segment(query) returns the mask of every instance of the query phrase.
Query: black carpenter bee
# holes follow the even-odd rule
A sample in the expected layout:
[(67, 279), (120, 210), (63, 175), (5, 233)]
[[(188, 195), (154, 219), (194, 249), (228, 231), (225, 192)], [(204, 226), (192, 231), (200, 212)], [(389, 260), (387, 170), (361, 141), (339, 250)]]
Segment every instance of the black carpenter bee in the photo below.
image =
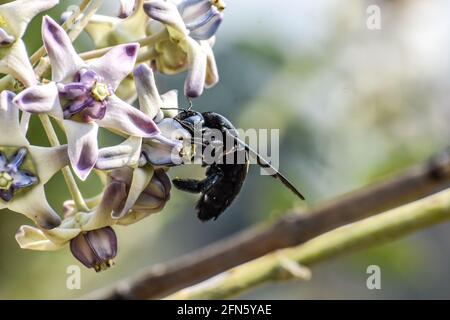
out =
[[(273, 177), (279, 180), (297, 196), (303, 200), (303, 196), (290, 182), (267, 161), (245, 143), (239, 139), (236, 129), (231, 122), (222, 115), (212, 112), (199, 113), (190, 109), (182, 109), (174, 119), (185, 129), (191, 134), (192, 138), (191, 145), (201, 145), (202, 151), (211, 143), (209, 133), (213, 129), (220, 130), (222, 136), (218, 138), (220, 144), (228, 139), (233, 141), (232, 145), (222, 149), (221, 153), (215, 155), (215, 159), (220, 160), (213, 163), (202, 163), (206, 168), (206, 178), (202, 180), (176, 178), (172, 180), (175, 187), (183, 191), (202, 194), (196, 205), (198, 218), (203, 221), (215, 219), (229, 207), (240, 191), (247, 174), (249, 166), (249, 156), (255, 157), (259, 165), (264, 168), (270, 169)], [(245, 161), (237, 162), (238, 156), (243, 156)], [(230, 164), (230, 155), (235, 161)], [(202, 137), (200, 139), (194, 137)]]

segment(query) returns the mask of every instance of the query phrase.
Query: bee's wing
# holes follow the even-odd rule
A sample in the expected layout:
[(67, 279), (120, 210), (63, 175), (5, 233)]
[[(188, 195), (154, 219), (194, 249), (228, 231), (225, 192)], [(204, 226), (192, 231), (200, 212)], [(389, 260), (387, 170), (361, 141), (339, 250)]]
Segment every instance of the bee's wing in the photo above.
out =
[(270, 168), (271, 172), (276, 172), (270, 176), (280, 180), (283, 184), (302, 200), (305, 200), (304, 196), (300, 193), (294, 185), (276, 169), (266, 160), (262, 157), (254, 150), (244, 142), (234, 135), (227, 130), (226, 131), (228, 136), (233, 138), (236, 142), (248, 152), (250, 156), (256, 158), (258, 164), (263, 168)]

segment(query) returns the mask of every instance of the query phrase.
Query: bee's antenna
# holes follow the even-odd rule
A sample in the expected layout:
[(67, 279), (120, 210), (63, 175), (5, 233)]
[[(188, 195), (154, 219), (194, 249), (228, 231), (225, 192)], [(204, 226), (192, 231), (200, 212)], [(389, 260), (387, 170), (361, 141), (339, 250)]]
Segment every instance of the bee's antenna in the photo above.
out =
[(178, 108), (162, 107), (159, 109), (164, 110), (176, 110), (184, 112), (191, 111), (193, 107), (193, 103), (191, 99), (189, 97), (188, 99), (189, 103), (188, 108)]
[(189, 110), (188, 109), (182, 108), (172, 108), (162, 107), (159, 109), (164, 110), (176, 110), (185, 112)]

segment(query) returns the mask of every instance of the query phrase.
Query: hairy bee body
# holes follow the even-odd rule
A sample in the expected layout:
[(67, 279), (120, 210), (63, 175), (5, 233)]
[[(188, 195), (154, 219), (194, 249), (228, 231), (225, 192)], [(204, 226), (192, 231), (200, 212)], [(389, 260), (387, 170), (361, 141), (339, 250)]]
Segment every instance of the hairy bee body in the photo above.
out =
[[(209, 220), (213, 218), (215, 219), (228, 208), (240, 192), (247, 175), (249, 163), (247, 158), (245, 164), (239, 164), (237, 160), (237, 149), (233, 153), (235, 157), (232, 165), (227, 163), (227, 156), (229, 161), (229, 156), (224, 155), (221, 163), (210, 165), (206, 172), (206, 177), (219, 177), (211, 188), (203, 192), (196, 205), (198, 212), (198, 216), (202, 221)], [(208, 128), (212, 128), (222, 130), (224, 127), (237, 136), (236, 130), (230, 121), (221, 115), (213, 112), (205, 112), (202, 115)], [(223, 133), (223, 141), (227, 140), (224, 132)]]
[[(201, 180), (187, 179), (174, 179), (173, 182), (176, 187), (181, 190), (193, 193), (202, 193), (196, 205), (197, 215), (200, 220), (205, 221), (216, 218), (228, 208), (239, 193), (246, 177), (248, 169), (248, 163), (247, 156), (244, 164), (237, 164), (237, 149), (232, 151), (236, 155), (233, 164), (226, 164), (231, 159), (229, 154), (222, 156), (222, 160), (207, 166), (205, 179)], [(217, 129), (223, 132), (222, 141), (226, 141), (226, 130), (237, 136), (235, 127), (231, 123), (231, 122), (221, 115), (213, 112), (206, 112), (201, 114), (191, 111), (181, 112), (178, 119), (183, 126), (194, 134), (194, 127), (201, 123), (204, 130), (213, 129)]]
[[(206, 138), (211, 129), (216, 129), (221, 133), (222, 137), (218, 137), (226, 148), (223, 148), (218, 156), (220, 161), (209, 164), (203, 161), (203, 165), (207, 167), (206, 172), (206, 176), (203, 180), (187, 179), (173, 179), (174, 186), (179, 189), (188, 192), (202, 194), (196, 205), (198, 219), (204, 221), (215, 219), (228, 208), (236, 198), (240, 191), (246, 178), (249, 166), (249, 158), (250, 154), (256, 158), (257, 162), (261, 167), (273, 169), (271, 175), (275, 178), (280, 180), (284, 185), (300, 198), (304, 199), (300, 192), (280, 173), (256, 152), (239, 139), (237, 131), (231, 122), (222, 115), (212, 112), (207, 112), (201, 113), (190, 110), (184, 110), (178, 114), (175, 118), (193, 137), (199, 135), (202, 137), (200, 142), (203, 156), (203, 152), (210, 142)], [(226, 142), (231, 138), (232, 142), (232, 146), (226, 146)], [(195, 144), (197, 142), (193, 141), (191, 143)]]

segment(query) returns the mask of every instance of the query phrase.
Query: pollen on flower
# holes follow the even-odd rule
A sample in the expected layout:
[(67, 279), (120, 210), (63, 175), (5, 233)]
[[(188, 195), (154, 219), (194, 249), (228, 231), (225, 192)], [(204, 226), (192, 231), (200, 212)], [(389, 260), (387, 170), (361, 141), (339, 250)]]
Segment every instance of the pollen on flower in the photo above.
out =
[(91, 90), (92, 97), (97, 101), (101, 102), (105, 100), (107, 97), (111, 95), (107, 85), (106, 84), (97, 82), (93, 87)]
[(7, 23), (3, 16), (0, 15), (0, 27), (5, 28), (3, 27), (7, 27)]
[(9, 190), (14, 180), (11, 176), (11, 175), (6, 172), (0, 172), (0, 189), (3, 190)]
[(212, 5), (216, 7), (219, 12), (221, 12), (226, 9), (226, 4), (221, 0), (211, 0)]
[(67, 119), (71, 118), (78, 121), (89, 122), (93, 119), (102, 119), (105, 115), (106, 110), (108, 103), (107, 98), (114, 94), (114, 90), (109, 85), (105, 83), (103, 78), (97, 74), (94, 70), (88, 69), (81, 69), (76, 75), (73, 82), (66, 84), (59, 84), (58, 90), (61, 97), (67, 101), (67, 103), (64, 108), (64, 117)]
[(106, 270), (115, 265), (115, 264), (114, 260), (110, 259), (94, 266), (94, 270), (97, 272), (105, 271)]

